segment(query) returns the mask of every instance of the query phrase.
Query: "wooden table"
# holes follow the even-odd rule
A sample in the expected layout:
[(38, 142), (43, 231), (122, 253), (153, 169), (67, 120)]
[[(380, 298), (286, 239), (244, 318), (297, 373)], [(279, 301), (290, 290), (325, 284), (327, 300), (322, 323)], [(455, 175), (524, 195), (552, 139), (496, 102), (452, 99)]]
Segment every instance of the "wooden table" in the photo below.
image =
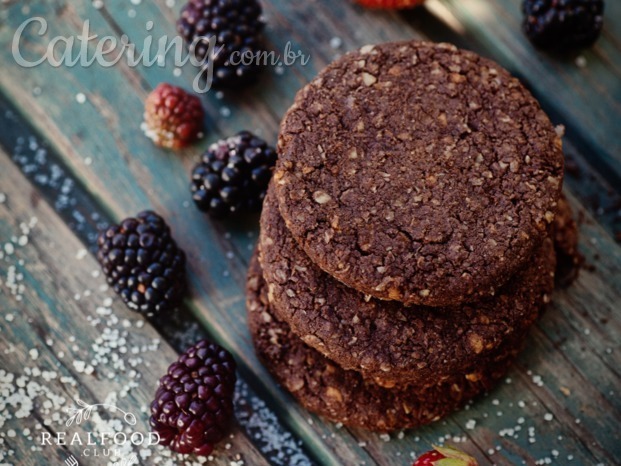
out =
[[(621, 221), (621, 1), (607, 0), (605, 29), (596, 46), (577, 55), (559, 57), (535, 51), (520, 31), (519, 0), (430, 0), (425, 7), (407, 13), (371, 12), (343, 0), (263, 0), (268, 24), (266, 35), (269, 47), (281, 52), (287, 41), (312, 58), (307, 65), (268, 70), (257, 87), (224, 96), (211, 92), (203, 97), (209, 129), (203, 142), (178, 154), (155, 148), (139, 129), (145, 96), (162, 80), (189, 87), (194, 75), (193, 67), (129, 67), (123, 60), (114, 68), (44, 65), (29, 69), (17, 66), (10, 51), (14, 33), (23, 20), (36, 16), (47, 18), (48, 32), (43, 38), (31, 33), (24, 38), (22, 53), (41, 56), (51, 36), (77, 36), (88, 18), (92, 34), (127, 37), (141, 48), (147, 35), (173, 37), (180, 1), (92, 0), (0, 1), (0, 464), (31, 465), (62, 465), (72, 454), (80, 464), (107, 464), (104, 458), (84, 457), (80, 445), (40, 446), (42, 433), (103, 429), (119, 415), (101, 408), (85, 423), (67, 428), (65, 408), (74, 406), (78, 398), (89, 404), (109, 403), (137, 415), (136, 430), (148, 431), (146, 411), (158, 380), (177, 353), (204, 335), (231, 349), (239, 363), (240, 384), (236, 400), (238, 424), (212, 457), (213, 464), (278, 465), (407, 465), (432, 443), (448, 441), (475, 455), (482, 464), (621, 464), (621, 248), (618, 243)], [(243, 291), (247, 264), (257, 237), (257, 218), (235, 223), (212, 221), (193, 207), (188, 190), (188, 172), (208, 143), (247, 128), (274, 142), (281, 118), (296, 91), (337, 55), (368, 43), (407, 38), (450, 41), (494, 59), (519, 76), (538, 98), (555, 123), (565, 125), (567, 162), (566, 190), (580, 220), (581, 247), (587, 266), (571, 289), (557, 291), (547, 313), (532, 332), (526, 350), (503, 384), (467, 409), (429, 427), (388, 437), (332, 425), (304, 411), (276, 385), (255, 357), (246, 325)], [(97, 228), (151, 207), (168, 219), (180, 244), (188, 252), (191, 292), (180, 313), (147, 320), (129, 311), (106, 285), (92, 254)], [(197, 464), (195, 459), (178, 460), (161, 449), (134, 449), (142, 464)]]

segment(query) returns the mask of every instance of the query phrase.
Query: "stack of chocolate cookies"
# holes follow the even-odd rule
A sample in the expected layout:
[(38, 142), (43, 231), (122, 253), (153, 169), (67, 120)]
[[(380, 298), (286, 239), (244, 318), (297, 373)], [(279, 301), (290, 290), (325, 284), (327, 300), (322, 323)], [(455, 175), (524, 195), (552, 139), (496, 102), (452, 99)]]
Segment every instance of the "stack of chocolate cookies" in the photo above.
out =
[(575, 256), (575, 225), (562, 195), (563, 157), (559, 135), (530, 93), (510, 74), (491, 61), (446, 44), (407, 42), (365, 47), (334, 62), (298, 94), (281, 127), (278, 163), (263, 208), (259, 246), (249, 270), (247, 300), (249, 322), (257, 352), (276, 379), (308, 409), (338, 423), (381, 431), (414, 427), (439, 419), (478, 394), (492, 387), (506, 372), (553, 291), (558, 246), (567, 257)]

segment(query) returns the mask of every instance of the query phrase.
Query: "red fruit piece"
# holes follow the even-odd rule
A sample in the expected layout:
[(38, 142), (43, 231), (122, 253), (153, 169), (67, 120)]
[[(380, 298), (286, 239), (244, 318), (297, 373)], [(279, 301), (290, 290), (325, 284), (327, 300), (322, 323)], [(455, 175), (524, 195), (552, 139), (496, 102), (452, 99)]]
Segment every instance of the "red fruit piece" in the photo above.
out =
[(356, 2), (366, 7), (372, 8), (389, 9), (400, 9), (409, 8), (420, 5), (425, 2), (422, 0), (356, 0)]
[(446, 457), (436, 450), (431, 451), (427, 452), (422, 455), (418, 458), (414, 464), (414, 466), (434, 466), (436, 461)]
[(143, 129), (145, 133), (156, 145), (167, 148), (176, 149), (184, 147), (196, 140), (199, 136), (203, 128), (203, 122), (204, 112), (200, 100), (195, 96), (188, 93), (182, 89), (163, 82), (149, 95), (145, 103), (145, 108)]
[(414, 463), (413, 466), (479, 466), (475, 459), (455, 448), (450, 446), (445, 446), (441, 447), (437, 446), (433, 446), (434, 450), (429, 451), (420, 456)]

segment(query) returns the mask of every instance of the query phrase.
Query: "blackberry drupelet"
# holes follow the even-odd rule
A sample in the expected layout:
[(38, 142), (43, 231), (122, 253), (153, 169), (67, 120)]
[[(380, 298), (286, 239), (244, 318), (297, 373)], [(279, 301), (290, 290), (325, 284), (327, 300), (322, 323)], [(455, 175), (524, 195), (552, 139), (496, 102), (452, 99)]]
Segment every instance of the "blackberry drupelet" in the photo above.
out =
[(227, 429), (233, 418), (233, 395), (236, 378), (235, 371), (235, 362), (230, 353), (216, 344), (203, 340), (183, 353), (179, 359), (168, 368), (167, 374), (160, 379), (158, 388), (151, 406), (150, 424), (153, 430), (159, 434), (161, 444), (167, 445), (173, 451), (186, 454), (192, 453), (205, 456), (212, 452), (215, 444), (224, 438), (227, 433)]
[(185, 290), (185, 255), (171, 236), (170, 228), (160, 216), (150, 210), (139, 213), (135, 218), (127, 218), (118, 225), (113, 225), (99, 233), (97, 258), (101, 265), (109, 283), (130, 309), (145, 313), (164, 311), (174, 308), (180, 301)]
[[(194, 55), (204, 63), (203, 69), (211, 68), (213, 72), (212, 85), (217, 88), (229, 88), (240, 87), (254, 81), (260, 67), (256, 60), (257, 52), (260, 52), (260, 38), (264, 25), (261, 19), (262, 9), (257, 0), (190, 0), (183, 8), (177, 23), (177, 31), (190, 46), (194, 44)], [(215, 36), (214, 56), (210, 56), (209, 40)], [(241, 58), (246, 56), (256, 58), (249, 64), (241, 64)]]
[(604, 4), (603, 0), (524, 0), (522, 7), (524, 15), (523, 28), (529, 39), (537, 46), (544, 49), (569, 50), (569, 49), (589, 46), (596, 41), (602, 29)]
[(277, 157), (275, 149), (268, 146), (266, 142), (247, 131), (242, 131), (238, 135), (213, 143), (202, 157), (202, 161), (195, 166), (192, 173), (191, 188), (193, 199), (198, 207), (216, 218), (220, 218), (239, 213), (259, 211), (262, 205)]
[(156, 145), (167, 148), (176, 149), (184, 147), (198, 139), (203, 128), (203, 120), (204, 114), (201, 102), (196, 96), (190, 94), (178, 87), (166, 83), (162, 83), (146, 98), (143, 129), (145, 133)]

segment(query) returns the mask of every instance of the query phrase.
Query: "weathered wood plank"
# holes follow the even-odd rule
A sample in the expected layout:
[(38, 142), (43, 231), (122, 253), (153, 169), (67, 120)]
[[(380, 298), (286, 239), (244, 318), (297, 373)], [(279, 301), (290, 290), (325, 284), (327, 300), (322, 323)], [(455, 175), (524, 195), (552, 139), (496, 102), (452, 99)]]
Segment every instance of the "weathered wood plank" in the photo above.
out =
[[(247, 358), (258, 383), (269, 378), (264, 368), (256, 363), (245, 323), (245, 310), (242, 290), (245, 277), (245, 263), (236, 256), (228, 257), (233, 247), (219, 224), (215, 226), (201, 214), (182, 205), (187, 198), (187, 174), (191, 160), (184, 160), (186, 167), (180, 166), (178, 159), (154, 148), (143, 136), (138, 129), (145, 93), (141, 88), (128, 89), (125, 73), (111, 73), (104, 88), (95, 87), (97, 94), (88, 91), (101, 70), (94, 69), (72, 69), (66, 79), (59, 79), (60, 92), (74, 108), (58, 104), (58, 100), (42, 86), (42, 94), (35, 98), (23, 89), (38, 86), (32, 79), (24, 86), (20, 83), (21, 91), (14, 87), (18, 81), (8, 79), (4, 81), (10, 89), (7, 94), (31, 101), (34, 111), (39, 112), (34, 123), (54, 126), (59, 122), (74, 120), (75, 108), (81, 109), (80, 122), (74, 122), (52, 138), (63, 154), (70, 154), (72, 168), (81, 175), (88, 170), (88, 176), (83, 176), (98, 197), (104, 198), (117, 217), (128, 215), (149, 205), (148, 196), (154, 200), (153, 205), (159, 212), (169, 212), (168, 218), (173, 224), (176, 236), (183, 238), (182, 244), (194, 245), (195, 249), (189, 249), (190, 269), (196, 272), (192, 279), (197, 298), (191, 305), (213, 335), (219, 335), (225, 345), (236, 353)], [(335, 428), (320, 424), (308, 425), (306, 413), (289, 409), (284, 418), (295, 420), (295, 427), (305, 443), (316, 446), (320, 458), (331, 464), (339, 464), (335, 454), (345, 458), (352, 451), (363, 460), (369, 457), (352, 437), (343, 432), (337, 444), (331, 435)], [(78, 6), (73, 5), (62, 10), (67, 29), (58, 30), (61, 21), (55, 22), (49, 34), (76, 34), (80, 27), (80, 21), (71, 17)], [(135, 127), (121, 123), (113, 112), (113, 108), (123, 108), (123, 115), (136, 116)], [(286, 403), (275, 387), (271, 384), (261, 390), (280, 400), (272, 406), (282, 410)], [(250, 246), (246, 232), (237, 225), (225, 225), (233, 238), (239, 238)], [(78, 92), (84, 92), (89, 102), (80, 108), (71, 98)], [(148, 186), (167, 185), (166, 192), (156, 193)], [(92, 18), (91, 25), (94, 31), (102, 34), (110, 32), (97, 29), (100, 24)], [(46, 6), (36, 5), (43, 10), (32, 10), (28, 14), (46, 14)], [(109, 195), (110, 190), (124, 193), (113, 200)], [(84, 156), (92, 157), (91, 165), (84, 164)], [(204, 251), (203, 244), (220, 245)], [(83, 6), (91, 13), (96, 12), (89, 4)], [(332, 444), (328, 450), (320, 448), (323, 443)], [(34, 109), (40, 105), (53, 107), (47, 112), (41, 107)], [(136, 178), (141, 180), (143, 188), (135, 184)], [(106, 157), (97, 157), (97, 153), (105, 153)], [(134, 84), (140, 80), (134, 78), (129, 81)], [(185, 225), (182, 230), (175, 225)]]
[[(73, 99), (77, 92), (84, 92), (90, 101), (78, 122), (65, 128), (68, 134), (53, 138), (63, 152), (72, 152), (75, 171), (88, 170), (91, 174), (86, 178), (97, 194), (109, 197), (107, 189), (120, 190), (123, 194), (113, 201), (116, 218), (131, 214), (150, 205), (147, 195), (156, 197), (165, 193), (156, 193), (146, 185), (151, 173), (157, 173), (158, 179), (152, 185), (173, 182), (177, 185), (169, 193), (177, 193), (177, 198), (159, 199), (153, 204), (158, 211), (177, 212), (167, 216), (175, 228), (177, 214), (189, 215), (195, 219), (184, 222), (193, 237), (192, 242), (197, 248), (189, 254), (194, 260), (190, 268), (198, 271), (209, 270), (210, 276), (193, 276), (193, 287), (201, 298), (191, 306), (196, 310), (195, 304), (201, 307), (200, 315), (212, 334), (219, 336), (223, 344), (239, 355), (243, 354), (248, 358), (254, 358), (245, 322), (244, 300), (240, 285), (245, 280), (245, 265), (236, 258), (230, 259), (226, 255), (234, 249), (220, 228), (211, 228), (209, 220), (193, 209), (187, 209), (182, 199), (187, 199), (187, 176), (183, 167), (172, 168), (178, 160), (159, 151), (159, 158), (152, 157), (157, 152), (144, 138), (138, 128), (145, 93), (128, 89), (124, 74), (115, 74), (116, 79), (107, 80), (105, 91), (98, 87), (92, 88), (116, 96), (113, 102), (106, 101), (98, 95), (89, 92), (89, 85), (93, 86), (100, 70), (87, 70), (84, 87), (77, 86), (75, 78), (59, 81), (66, 100), (76, 107), (72, 108), (52, 103), (55, 99), (43, 86), (40, 98), (53, 107), (47, 112), (42, 110), (37, 121), (49, 123), (72, 121), (77, 106)], [(289, 411), (285, 419), (297, 419), (300, 432), (308, 443), (320, 445), (324, 442), (335, 442), (330, 433), (333, 427), (323, 426), (310, 427), (305, 421), (307, 415), (299, 409), (297, 413)], [(367, 456), (352, 437), (348, 442), (343, 436), (333, 450), (347, 456), (349, 449), (357, 450), (356, 456), (363, 458)], [(118, 122), (112, 108), (123, 108), (126, 114), (137, 116), (135, 127)], [(257, 381), (268, 380), (267, 372), (253, 360), (247, 367), (251, 367)], [(320, 458), (329, 463), (339, 464), (331, 449), (323, 452), (318, 448)], [(228, 226), (234, 229), (232, 235), (248, 242), (246, 232), (237, 226)], [(79, 27), (69, 31), (54, 30), (50, 34), (75, 34)], [(270, 384), (268, 392), (282, 400), (282, 395)], [(139, 145), (128, 150), (124, 141), (137, 141)], [(120, 184), (103, 185), (116, 177), (114, 172), (118, 173)], [(135, 184), (135, 177), (145, 182), (145, 192)], [(28, 14), (52, 15), (53, 10), (34, 12)], [(36, 79), (27, 83), (27, 90), (37, 86)], [(282, 410), (285, 403), (281, 401), (271, 405)], [(171, 205), (169, 210), (158, 205), (162, 201)], [(237, 284), (232, 288), (230, 274), (234, 275)], [(204, 244), (215, 245), (206, 252), (203, 248)], [(142, 158), (146, 165), (138, 165), (134, 162)], [(85, 157), (91, 157), (92, 164), (85, 164)], [(69, 9), (63, 9), (63, 15), (73, 14)], [(100, 153), (106, 154), (109, 161), (96, 155)], [(121, 157), (115, 161), (117, 150), (121, 152)], [(208, 259), (212, 269), (205, 267)], [(165, 165), (155, 167), (152, 162)], [(72, 76), (81, 75), (73, 70)], [(78, 23), (68, 21), (72, 27)], [(119, 91), (124, 88), (128, 94)], [(92, 101), (95, 108), (89, 108)], [(218, 308), (212, 303), (218, 301)], [(93, 11), (89, 3), (86, 7)], [(230, 331), (236, 327), (237, 333)], [(88, 139), (81, 139), (88, 134)]]
[[(93, 251), (98, 228), (106, 226), (109, 219), (78, 179), (74, 178), (57, 156), (37, 135), (33, 134), (32, 129), (14, 110), (1, 111), (4, 102), (0, 97), (0, 145), (11, 147), (13, 160), (36, 188), (41, 197), (47, 201), (70, 227), (87, 247)], [(240, 422), (254, 442), (266, 455), (272, 464), (290, 466), (297, 465), (302, 466), (310, 462), (299, 446), (299, 442), (286, 431), (273, 414), (245, 382), (240, 381), (238, 388), (239, 393), (236, 413)], [(150, 319), (151, 324), (169, 341), (178, 352), (184, 351), (191, 343), (205, 337), (211, 338), (197, 322), (187, 308), (181, 307), (174, 313), (160, 314)], [(0, 157), (1, 163), (6, 161)]]
[[(4, 458), (0, 457), (3, 464), (48, 464), (51, 457), (60, 465), (72, 453), (81, 464), (102, 464), (102, 459), (85, 457), (84, 448), (77, 445), (62, 447), (42, 445), (42, 433), (68, 432), (68, 440), (76, 433), (85, 436), (90, 432), (117, 432), (111, 421), (119, 416), (100, 407), (94, 411), (90, 422), (67, 428), (68, 414), (63, 411), (75, 405), (75, 400), (80, 399), (89, 404), (104, 403), (112, 404), (133, 414), (137, 422), (130, 432), (148, 433), (148, 406), (157, 387), (157, 381), (178, 355), (142, 317), (130, 311), (105, 287), (95, 260), (23, 176), (8, 160), (7, 154), (0, 152), (0, 184), (4, 199), (0, 206), (0, 237), (2, 241), (0, 264), (2, 314), (0, 320), (0, 407)], [(215, 464), (228, 465), (242, 458), (247, 464), (269, 464), (238, 426), (214, 455)], [(160, 447), (144, 447), (145, 451), (125, 445), (117, 447), (124, 452), (116, 461), (133, 454), (150, 464), (175, 460), (179, 464), (192, 464)]]

